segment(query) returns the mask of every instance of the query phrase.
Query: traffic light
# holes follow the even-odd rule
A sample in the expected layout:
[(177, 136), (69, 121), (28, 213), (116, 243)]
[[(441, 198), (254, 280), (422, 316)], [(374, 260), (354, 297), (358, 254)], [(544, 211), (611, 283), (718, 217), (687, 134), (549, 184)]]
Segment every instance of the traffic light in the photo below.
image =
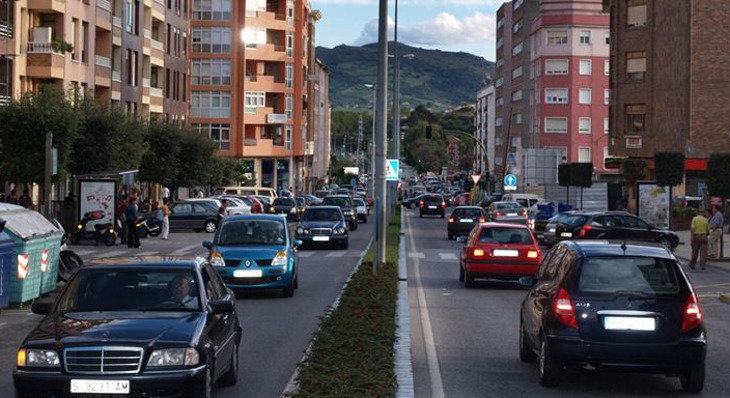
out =
[(426, 128), (426, 139), (432, 139), (432, 127), (431, 125), (427, 125)]

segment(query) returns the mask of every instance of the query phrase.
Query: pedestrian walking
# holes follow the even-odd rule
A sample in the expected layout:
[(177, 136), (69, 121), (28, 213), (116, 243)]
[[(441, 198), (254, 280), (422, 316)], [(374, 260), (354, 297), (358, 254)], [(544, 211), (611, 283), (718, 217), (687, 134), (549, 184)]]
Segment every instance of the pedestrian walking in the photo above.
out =
[(141, 247), (137, 230), (136, 225), (139, 214), (138, 205), (135, 197), (131, 196), (129, 202), (129, 204), (126, 209), (124, 213), (126, 221), (127, 235), (127, 244), (128, 248), (139, 248)]
[(161, 234), (163, 240), (167, 240), (169, 233), (169, 217), (170, 213), (169, 204), (169, 200), (163, 200), (162, 211), (162, 230)]
[(708, 218), (712, 213), (707, 209), (704, 216), (698, 211), (696, 215), (691, 222), (691, 247), (692, 253), (689, 267), (695, 270), (698, 256), (701, 269), (704, 270), (706, 265), (709, 224)]
[(720, 253), (721, 249), (721, 240), (723, 231), (724, 219), (724, 215), (720, 210), (719, 206), (712, 206), (712, 215), (709, 221), (709, 227), (710, 231), (708, 245), (708, 259), (715, 259), (723, 257), (723, 253)]

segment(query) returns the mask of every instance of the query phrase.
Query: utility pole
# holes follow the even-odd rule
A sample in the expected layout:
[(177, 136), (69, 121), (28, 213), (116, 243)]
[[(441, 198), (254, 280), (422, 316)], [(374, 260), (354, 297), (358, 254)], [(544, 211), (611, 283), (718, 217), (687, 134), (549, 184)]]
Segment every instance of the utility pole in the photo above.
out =
[(44, 196), (44, 210), (46, 216), (51, 216), (52, 203), (51, 202), (51, 196), (52, 184), (51, 177), (53, 170), (53, 149), (52, 145), (53, 141), (53, 132), (46, 132), (45, 143), (45, 163)]
[(362, 160), (362, 153), (363, 131), (363, 120), (361, 114), (358, 121), (358, 127), (357, 150), (357, 156), (356, 154), (360, 176), (364, 171), (364, 163)]
[(388, 44), (387, 28), (388, 14), (388, 0), (379, 0), (379, 30), (377, 89), (376, 88), (377, 98), (375, 117), (376, 128), (375, 133), (376, 137), (375, 144), (375, 195), (376, 219), (375, 253), (373, 267), (373, 274), (377, 273), (377, 269), (386, 263), (386, 235), (387, 221), (384, 207), (387, 202), (385, 159), (387, 128), (387, 104)]
[[(392, 129), (393, 133), (392, 154), (391, 152), (392, 159), (399, 159), (400, 151), (400, 109), (399, 86), (399, 67), (398, 36), (398, 0), (395, 0), (394, 36), (394, 61), (393, 112), (393, 120)], [(398, 194), (398, 187), (399, 181), (394, 182), (390, 182), (390, 215), (389, 220), (395, 215), (395, 211)]]

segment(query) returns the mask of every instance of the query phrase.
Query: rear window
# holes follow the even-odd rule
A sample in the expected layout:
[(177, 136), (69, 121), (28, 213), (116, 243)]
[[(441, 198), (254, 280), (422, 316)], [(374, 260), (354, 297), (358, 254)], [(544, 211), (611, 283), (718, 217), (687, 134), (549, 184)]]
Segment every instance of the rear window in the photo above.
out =
[(278, 198), (273, 201), (274, 206), (275, 205), (294, 206), (296, 206), (296, 203), (294, 199), (288, 198)]
[(533, 244), (534, 242), (530, 233), (527, 229), (519, 228), (483, 228), (479, 240), (482, 243), (515, 244)]
[(453, 215), (458, 217), (477, 218), (482, 217), (483, 215), (481, 210), (477, 209), (458, 209), (458, 208), (454, 210)]
[(677, 266), (674, 261), (662, 259), (635, 257), (595, 257), (585, 259), (580, 268), (578, 276), (578, 289), (580, 293), (595, 294), (615, 294), (621, 292), (636, 292), (647, 295), (671, 295), (679, 293), (680, 289), (677, 273)]
[(423, 197), (423, 201), (427, 203), (441, 203), (443, 200), (444, 199), (440, 196), (435, 196), (431, 195), (433, 196), (425, 196)]
[(502, 202), (496, 204), (497, 209), (521, 209), (522, 207), (519, 203), (513, 202)]

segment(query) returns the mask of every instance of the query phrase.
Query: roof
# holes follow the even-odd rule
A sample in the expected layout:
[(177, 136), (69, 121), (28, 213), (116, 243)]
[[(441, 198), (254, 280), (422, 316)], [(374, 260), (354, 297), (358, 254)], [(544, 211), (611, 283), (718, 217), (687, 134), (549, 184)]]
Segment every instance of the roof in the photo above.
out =
[(479, 206), (458, 206), (453, 210), (462, 209), (474, 209), (483, 210), (483, 208)]
[(228, 216), (224, 218), (224, 222), (236, 221), (243, 220), (264, 220), (281, 221), (285, 219), (285, 216), (280, 214), (253, 214), (249, 215), (240, 215)]
[(570, 240), (559, 243), (565, 245), (573, 249), (583, 257), (616, 256), (651, 257), (675, 260), (674, 255), (666, 249), (663, 245), (656, 243), (621, 241), (614, 240), (610, 241), (604, 240)]
[(143, 266), (153, 268), (193, 268), (198, 267), (205, 263), (205, 259), (201, 258), (190, 258), (167, 256), (144, 256), (140, 257), (108, 258), (102, 258), (88, 261), (84, 264), (94, 269), (129, 268), (137, 268)]
[(338, 206), (330, 206), (332, 205), (324, 206), (320, 205), (318, 206), (309, 207), (308, 206), (307, 211), (314, 210), (339, 210), (342, 209)]
[(488, 223), (483, 223), (479, 224), (483, 227), (492, 228), (513, 228), (524, 229), (528, 229), (530, 228), (526, 225), (513, 223), (509, 223), (503, 222), (505, 223), (495, 222), (486, 222)]

